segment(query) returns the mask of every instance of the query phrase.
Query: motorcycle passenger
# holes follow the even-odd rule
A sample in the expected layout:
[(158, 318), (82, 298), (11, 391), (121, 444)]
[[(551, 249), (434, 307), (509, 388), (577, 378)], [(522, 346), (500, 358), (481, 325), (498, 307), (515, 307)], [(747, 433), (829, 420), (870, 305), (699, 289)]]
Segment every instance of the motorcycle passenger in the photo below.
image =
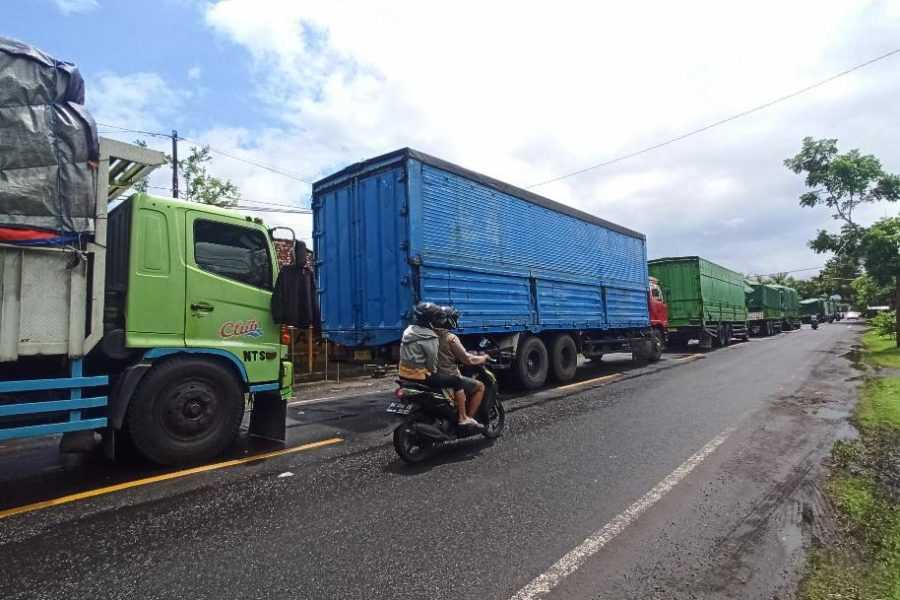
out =
[(437, 374), (458, 377), (462, 385), (462, 389), (454, 391), (454, 398), (461, 420), (464, 416), (474, 420), (485, 392), (485, 387), (482, 382), (462, 375), (459, 369), (459, 364), (474, 366), (485, 364), (489, 358), (485, 356), (470, 354), (465, 348), (458, 336), (449, 331), (458, 327), (460, 313), (454, 307), (443, 307), (444, 317), (435, 329), (439, 339), (438, 365)]
[[(446, 317), (442, 307), (430, 302), (420, 302), (415, 307), (413, 313), (413, 323), (404, 330), (401, 340), (399, 368), (399, 377), (403, 379), (424, 383), (429, 386), (449, 390), (455, 398), (456, 392), (463, 390), (463, 384), (460, 377), (455, 375), (442, 375), (438, 371), (439, 338), (434, 328), (445, 321)], [(478, 425), (477, 421), (466, 415), (464, 403), (457, 406), (459, 425)]]

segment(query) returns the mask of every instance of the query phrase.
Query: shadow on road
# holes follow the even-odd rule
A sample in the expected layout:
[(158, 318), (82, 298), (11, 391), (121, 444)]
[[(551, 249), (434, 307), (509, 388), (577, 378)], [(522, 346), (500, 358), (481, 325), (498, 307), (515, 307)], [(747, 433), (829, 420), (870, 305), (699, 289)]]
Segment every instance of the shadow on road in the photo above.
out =
[(448, 464), (471, 461), (479, 457), (482, 451), (493, 446), (496, 440), (480, 437), (473, 437), (446, 444), (437, 450), (432, 457), (419, 465), (408, 465), (398, 458), (384, 466), (382, 470), (388, 473), (404, 476), (414, 476), (423, 474), (443, 465)]

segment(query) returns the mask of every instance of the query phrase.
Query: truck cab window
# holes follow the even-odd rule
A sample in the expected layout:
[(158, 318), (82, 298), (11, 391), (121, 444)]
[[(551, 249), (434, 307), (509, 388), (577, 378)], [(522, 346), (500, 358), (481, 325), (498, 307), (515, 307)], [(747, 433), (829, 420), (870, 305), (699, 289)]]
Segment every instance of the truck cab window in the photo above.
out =
[(196, 264), (203, 270), (257, 287), (272, 290), (272, 267), (266, 237), (259, 231), (244, 227), (206, 220), (197, 220), (194, 225), (194, 252)]

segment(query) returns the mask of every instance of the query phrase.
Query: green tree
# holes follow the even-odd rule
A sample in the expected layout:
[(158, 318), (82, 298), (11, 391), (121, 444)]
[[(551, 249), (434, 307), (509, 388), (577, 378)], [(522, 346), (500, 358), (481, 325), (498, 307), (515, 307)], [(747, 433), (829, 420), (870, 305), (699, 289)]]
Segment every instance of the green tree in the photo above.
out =
[(797, 174), (805, 173), (805, 185), (812, 190), (800, 195), (800, 205), (809, 207), (826, 206), (834, 211), (833, 216), (852, 228), (856, 227), (853, 217), (854, 210), (861, 205), (884, 200), (897, 201), (900, 196), (900, 176), (887, 173), (883, 170), (880, 161), (872, 155), (863, 155), (857, 148), (843, 154), (838, 154), (837, 139), (815, 140), (809, 136), (803, 139), (801, 151), (795, 156), (784, 161), (785, 166)]
[[(135, 193), (146, 193), (148, 190), (148, 181), (146, 177), (142, 177), (139, 181), (135, 183), (131, 186)], [(147, 148), (147, 142), (142, 139), (136, 139), (133, 143), (138, 146), (142, 148)]]
[[(862, 253), (868, 275), (879, 285), (893, 285), (895, 289), (894, 305), (896, 320), (896, 326), (900, 328), (900, 217), (893, 217), (879, 220), (868, 229), (862, 239)], [(894, 336), (900, 348), (900, 331), (895, 330), (898, 335)]]
[(869, 306), (883, 305), (891, 303), (894, 295), (894, 286), (879, 285), (869, 274), (865, 273), (852, 281), (851, 286), (854, 291), (853, 300), (854, 306), (862, 310)]
[(863, 242), (867, 230), (854, 221), (854, 212), (860, 205), (882, 201), (895, 202), (900, 198), (900, 176), (885, 172), (876, 156), (862, 154), (857, 148), (842, 154), (838, 151), (836, 139), (816, 139), (805, 137), (799, 154), (784, 161), (785, 167), (798, 174), (805, 174), (805, 185), (810, 189), (799, 197), (800, 205), (813, 208), (823, 206), (831, 209), (833, 218), (842, 222), (841, 231), (833, 235), (821, 229), (808, 246), (818, 253), (833, 253), (817, 279), (824, 296), (838, 294), (844, 299), (855, 298), (855, 291), (851, 284), (861, 274)]
[(198, 147), (193, 146), (187, 158), (178, 161), (179, 170), (183, 175), (186, 187), (185, 194), (185, 200), (220, 206), (235, 206), (241, 197), (238, 187), (228, 179), (220, 179), (209, 174), (206, 164), (212, 160), (209, 146)]
[(779, 285), (788, 285), (789, 277), (787, 272), (780, 272), (772, 274), (769, 278), (771, 283)]
[[(186, 189), (182, 191), (180, 197), (185, 200), (226, 207), (237, 205), (240, 199), (240, 193), (238, 187), (228, 179), (221, 179), (209, 174), (206, 164), (212, 160), (209, 146), (197, 147), (193, 145), (188, 156), (178, 161), (178, 171), (184, 179)], [(148, 189), (148, 184), (145, 178), (133, 185), (132, 189), (136, 192), (146, 193)], [(138, 139), (133, 142), (139, 146), (147, 148), (146, 140)], [(165, 154), (167, 164), (172, 165), (172, 156)]]

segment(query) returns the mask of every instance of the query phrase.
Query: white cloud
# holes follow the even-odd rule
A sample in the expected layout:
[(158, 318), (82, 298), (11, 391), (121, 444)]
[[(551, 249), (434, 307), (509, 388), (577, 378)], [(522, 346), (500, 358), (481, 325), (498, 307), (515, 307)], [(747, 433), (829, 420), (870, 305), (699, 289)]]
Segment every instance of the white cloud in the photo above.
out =
[(185, 91), (175, 91), (158, 73), (144, 72), (121, 74), (107, 72), (90, 79), (87, 83), (86, 101), (96, 120), (102, 123), (125, 126), (134, 129), (159, 131), (171, 124), (179, 109), (192, 93)]
[(66, 15), (89, 12), (100, 8), (100, 3), (96, 0), (54, 0), (54, 3), (61, 12)]
[[(207, 5), (206, 22), (218, 36), (245, 49), (255, 77), (252, 94), (278, 127), (253, 131), (240, 122), (189, 133), (231, 153), (296, 174), (309, 181), (362, 158), (409, 145), (519, 185), (529, 185), (663, 140), (787, 93), (892, 48), (900, 12), (884, 5), (838, 2), (762, 2), (750, 9), (719, 2), (641, 4), (558, 2), (489, 3), (460, 0), (449, 10), (441, 5), (407, 1), (376, 3), (223, 0)], [(650, 255), (701, 254), (748, 272), (771, 272), (823, 263), (804, 246), (819, 227), (835, 227), (826, 211), (802, 209), (796, 204), (803, 182), (781, 165), (782, 160), (798, 150), (802, 136), (839, 137), (843, 149), (857, 147), (880, 156), (889, 170), (900, 171), (900, 153), (886, 124), (900, 120), (900, 81), (890, 76), (897, 65), (884, 62), (760, 113), (623, 162), (540, 187), (535, 191), (647, 233)], [(214, 170), (236, 181), (248, 199), (296, 205), (308, 195), (306, 184), (217, 156)], [(184, 99), (166, 88), (159, 106), (123, 89), (102, 108), (109, 113), (128, 109), (142, 122), (169, 123), (159, 114)], [(293, 223), (309, 238), (309, 218), (270, 216)]]
[(194, 65), (188, 69), (187, 74), (188, 79), (193, 80), (198, 80), (202, 75), (202, 68), (198, 66)]

